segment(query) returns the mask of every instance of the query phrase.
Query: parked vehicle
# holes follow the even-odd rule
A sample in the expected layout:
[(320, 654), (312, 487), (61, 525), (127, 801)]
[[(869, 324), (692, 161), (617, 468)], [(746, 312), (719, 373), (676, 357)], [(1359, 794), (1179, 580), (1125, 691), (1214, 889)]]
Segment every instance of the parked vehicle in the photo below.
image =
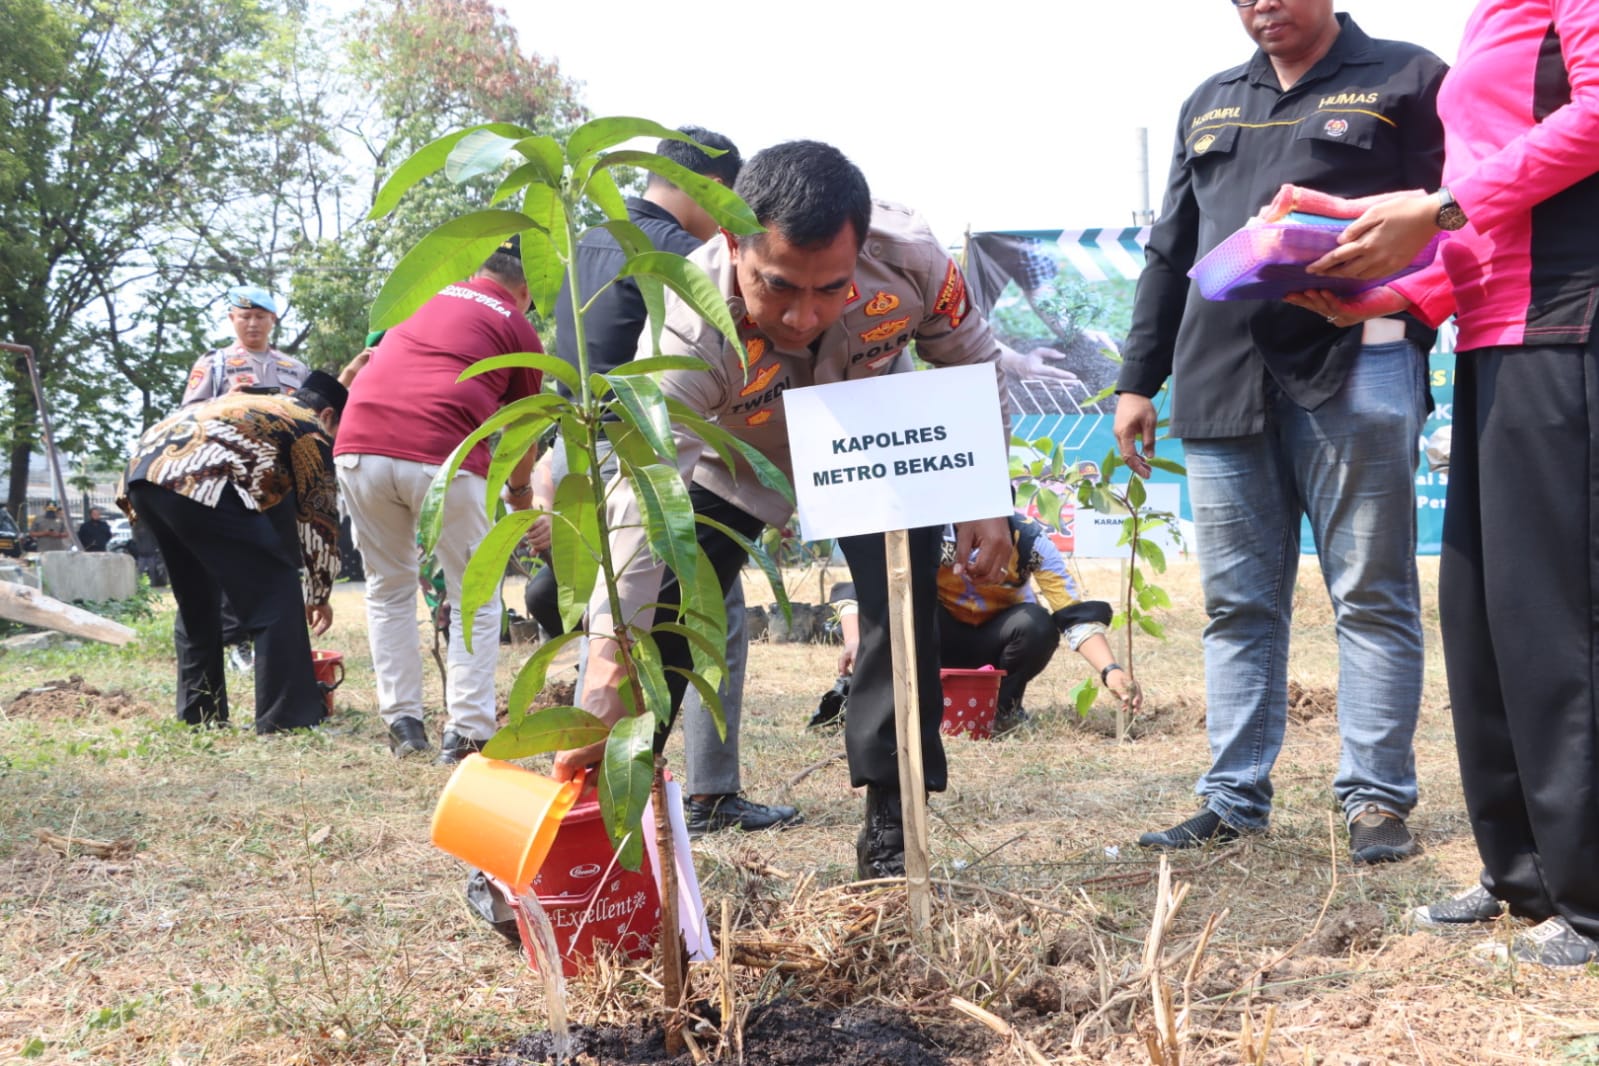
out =
[(20, 557), (24, 550), (24, 535), (7, 509), (0, 505), (0, 555), (12, 557)]

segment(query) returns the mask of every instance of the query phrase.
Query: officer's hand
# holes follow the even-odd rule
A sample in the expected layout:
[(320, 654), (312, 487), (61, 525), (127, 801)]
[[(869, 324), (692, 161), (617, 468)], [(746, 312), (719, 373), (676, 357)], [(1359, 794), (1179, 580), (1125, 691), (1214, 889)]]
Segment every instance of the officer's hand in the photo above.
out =
[[(1122, 459), (1133, 472), (1141, 477), (1148, 477), (1152, 469), (1147, 459), (1155, 454), (1156, 414), (1152, 401), (1147, 397), (1128, 392), (1119, 393), (1113, 427), (1113, 431)], [(1142, 451), (1137, 447), (1142, 444)]]
[(956, 524), (956, 547), (953, 571), (957, 577), (965, 577), (978, 584), (992, 583), (1003, 577), (1012, 549), (1009, 522), (1005, 516)]
[(599, 741), (581, 748), (558, 751), (554, 757), (552, 776), (557, 782), (564, 782), (576, 779), (584, 770), (597, 765), (603, 760), (605, 741)]
[(331, 626), (333, 619), (333, 610), (331, 604), (325, 603), (316, 605), (308, 605), (305, 609), (306, 620), (312, 635), (319, 636), (327, 632)]
[(1436, 220), (1440, 202), (1435, 196), (1419, 192), (1411, 195), (1391, 197), (1369, 208), (1339, 235), (1339, 247), (1306, 267), (1307, 273), (1369, 280), (1390, 277), (1408, 265), (1439, 230)]
[(541, 553), (549, 550), (551, 545), (551, 517), (547, 514), (543, 514), (534, 521), (525, 535), (524, 541), (533, 552)]
[(838, 657), (837, 672), (840, 677), (852, 675), (854, 668), (858, 651), (858, 641), (850, 641), (845, 643)]

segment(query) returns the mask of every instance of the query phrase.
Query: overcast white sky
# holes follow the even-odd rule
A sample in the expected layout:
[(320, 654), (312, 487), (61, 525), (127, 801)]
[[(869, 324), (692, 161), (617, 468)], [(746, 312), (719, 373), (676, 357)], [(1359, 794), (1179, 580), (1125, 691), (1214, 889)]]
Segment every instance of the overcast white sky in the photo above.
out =
[[(1152, 206), (1159, 208), (1179, 104), (1205, 76), (1245, 60), (1254, 48), (1226, 0), (1135, 0), (943, 3), (907, 0), (803, 4), (737, 0), (617, 0), (599, 4), (510, 3), (507, 7), (525, 48), (558, 61), (564, 73), (585, 83), (584, 98), (595, 115), (639, 115), (671, 125), (694, 123), (732, 136), (746, 156), (765, 145), (802, 136), (832, 142), (860, 164), (876, 194), (922, 210), (943, 242), (956, 242), (965, 229), (1041, 229), (1128, 225), (1139, 202), (1135, 129), (1148, 127)], [(1345, 0), (1340, 4), (1370, 35), (1413, 41), (1452, 61), (1473, 0)]]

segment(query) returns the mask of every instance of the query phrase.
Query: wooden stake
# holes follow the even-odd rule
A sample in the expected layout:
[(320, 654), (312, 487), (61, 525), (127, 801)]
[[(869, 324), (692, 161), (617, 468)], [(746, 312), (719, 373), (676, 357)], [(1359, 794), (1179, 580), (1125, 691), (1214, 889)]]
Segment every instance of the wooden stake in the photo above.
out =
[(662, 981), (667, 1014), (664, 1026), (665, 1047), (669, 1055), (679, 1055), (685, 1049), (683, 1005), (687, 1000), (688, 987), (686, 955), (680, 927), (674, 841), (670, 819), (666, 806), (665, 774), (666, 762), (664, 757), (657, 755), (651, 791), (656, 824), (657, 852), (661, 865), (659, 873), (661, 913)]
[(885, 550), (895, 705), (897, 750), (902, 801), (908, 900), (913, 930), (925, 931), (930, 923), (931, 913), (925, 777), (924, 773), (914, 628), (914, 604), (910, 577), (911, 563), (907, 530), (885, 532)]

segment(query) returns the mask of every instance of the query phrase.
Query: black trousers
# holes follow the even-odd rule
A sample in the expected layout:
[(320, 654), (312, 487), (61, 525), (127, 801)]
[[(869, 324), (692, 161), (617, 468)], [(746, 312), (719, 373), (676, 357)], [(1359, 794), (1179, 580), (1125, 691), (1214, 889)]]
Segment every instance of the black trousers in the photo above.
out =
[(299, 571), (293, 498), (264, 513), (249, 510), (230, 488), (212, 508), (148, 482), (134, 482), (128, 489), (135, 510), (155, 535), (171, 581), (178, 612), (173, 632), (178, 661), (177, 715), (190, 725), (228, 720), (229, 714), (223, 659), (221, 603), (224, 593), (232, 603), (243, 629), (255, 635), (256, 732), (261, 733), (316, 725), (325, 717), (325, 703), (314, 677)]
[[(854, 579), (859, 607), (860, 639), (844, 734), (852, 784), (896, 790), (899, 783), (884, 539), (881, 534), (844, 538), (840, 542)], [(939, 731), (942, 712), (939, 666), (935, 579), (942, 529), (929, 528), (910, 531), (913, 591), (924, 771), (929, 791), (943, 791), (947, 782), (947, 765)], [(700, 524), (697, 538), (717, 573), (724, 595), (737, 578), (746, 559), (742, 547), (719, 531)], [(711, 492), (694, 485), (690, 490), (695, 512), (713, 518), (751, 540), (761, 531), (765, 523)], [(691, 659), (685, 640), (668, 634), (658, 640), (664, 663), (687, 668)], [(667, 673), (674, 720), (688, 683), (681, 675)], [(668, 571), (660, 596), (661, 604), (677, 605), (680, 593), (675, 577)], [(675, 612), (665, 606), (657, 613), (657, 621), (665, 620)], [(665, 743), (665, 732), (657, 736), (657, 750)]]
[(939, 613), (940, 652), (942, 666), (948, 668), (975, 669), (988, 665), (1006, 671), (1000, 686), (997, 708), (1001, 715), (1012, 713), (1021, 706), (1027, 684), (1048, 666), (1060, 643), (1061, 636), (1048, 610), (1035, 603), (1021, 603), (1006, 609), (979, 627), (959, 621), (940, 606)]
[(1599, 339), (1587, 346), (1511, 347), (1465, 352), (1457, 361), (1452, 444), (1440, 574), (1440, 611), (1444, 649), (1466, 805), (1483, 864), (1482, 885), (1521, 915), (1540, 920), (1560, 914), (1588, 938), (1599, 938), (1599, 719), (1599, 541)]
[(559, 636), (565, 631), (559, 608), (558, 587), (551, 564), (550, 554), (546, 551), (538, 556), (544, 564), (525, 585), (524, 603), (529, 616), (540, 626), (549, 637)]

